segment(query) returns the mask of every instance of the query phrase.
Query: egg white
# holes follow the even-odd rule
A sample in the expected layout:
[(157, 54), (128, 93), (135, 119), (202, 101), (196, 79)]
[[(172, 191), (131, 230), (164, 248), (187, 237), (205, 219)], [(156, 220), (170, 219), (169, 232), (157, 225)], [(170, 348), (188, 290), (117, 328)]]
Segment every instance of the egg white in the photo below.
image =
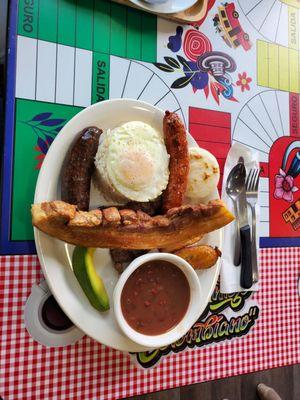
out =
[(157, 198), (167, 186), (169, 177), (169, 156), (166, 149), (162, 135), (149, 125), (140, 121), (131, 121), (120, 126), (108, 132), (100, 143), (95, 162), (98, 173), (101, 177), (102, 181), (105, 181), (106, 190), (110, 187), (110, 195), (119, 201), (123, 198), (124, 200), (143, 201), (148, 201)]

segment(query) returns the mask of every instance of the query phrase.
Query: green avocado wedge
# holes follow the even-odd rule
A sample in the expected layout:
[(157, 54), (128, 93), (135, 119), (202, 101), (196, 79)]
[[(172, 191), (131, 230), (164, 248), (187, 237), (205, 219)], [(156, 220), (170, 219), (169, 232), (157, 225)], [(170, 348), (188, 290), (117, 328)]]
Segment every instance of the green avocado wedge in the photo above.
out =
[(72, 257), (72, 261), (73, 269), (75, 275), (80, 285), (92, 306), (96, 309), (100, 311), (107, 311), (110, 307), (109, 302), (109, 298), (107, 293), (103, 282), (101, 278), (97, 273), (94, 266), (93, 257), (95, 250), (94, 248), (75, 247)]

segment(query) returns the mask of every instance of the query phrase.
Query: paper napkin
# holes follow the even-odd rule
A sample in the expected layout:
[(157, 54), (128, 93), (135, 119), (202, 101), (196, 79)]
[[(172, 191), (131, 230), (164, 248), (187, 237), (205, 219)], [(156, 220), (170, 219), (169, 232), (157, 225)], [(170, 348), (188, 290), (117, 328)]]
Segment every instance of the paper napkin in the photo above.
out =
[[(258, 283), (254, 284), (250, 289), (245, 289), (240, 286), (240, 282), (241, 266), (235, 266), (233, 262), (234, 252), (234, 245), (236, 234), (236, 228), (235, 221), (234, 221), (223, 229), (223, 238), (222, 255), (220, 279), (220, 291), (223, 293), (232, 293), (242, 291), (256, 291), (260, 288)], [(228, 175), (231, 170), (238, 162), (239, 157), (243, 157), (247, 173), (249, 173), (251, 168), (259, 168), (258, 152), (254, 151), (249, 148), (238, 143), (234, 143), (231, 148), (228, 154), (225, 165), (224, 170), (222, 190), (222, 199), (227, 205), (229, 210), (233, 212), (234, 208), (233, 201), (226, 195), (226, 183)], [(259, 213), (259, 206), (256, 204), (256, 221), (257, 225), (256, 230), (257, 234), (256, 236), (257, 251), (259, 248), (259, 222), (260, 218)], [(250, 227), (252, 227), (252, 216), (250, 207), (248, 207), (248, 219)]]

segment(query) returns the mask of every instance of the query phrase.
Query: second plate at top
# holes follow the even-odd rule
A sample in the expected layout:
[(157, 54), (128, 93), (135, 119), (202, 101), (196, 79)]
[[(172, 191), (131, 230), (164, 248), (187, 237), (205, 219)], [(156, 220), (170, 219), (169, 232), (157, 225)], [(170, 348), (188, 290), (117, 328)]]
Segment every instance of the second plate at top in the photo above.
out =
[(171, 14), (181, 12), (185, 10), (194, 5), (197, 1), (198, 0), (167, 0), (166, 2), (162, 3), (152, 4), (147, 2), (143, 0), (130, 0), (131, 2), (132, 3), (146, 10), (156, 13), (167, 14)]

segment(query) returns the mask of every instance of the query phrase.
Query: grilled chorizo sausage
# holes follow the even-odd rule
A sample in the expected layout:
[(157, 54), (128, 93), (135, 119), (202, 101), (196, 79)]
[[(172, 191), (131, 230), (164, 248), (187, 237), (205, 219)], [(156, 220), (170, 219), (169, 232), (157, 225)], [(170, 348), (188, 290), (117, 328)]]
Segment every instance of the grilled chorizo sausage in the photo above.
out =
[(169, 168), (170, 172), (168, 185), (163, 194), (163, 199), (162, 204), (164, 212), (172, 208), (182, 206), (184, 197), (186, 191), (189, 169), (189, 160), (188, 147), (185, 127), (177, 114), (173, 112), (166, 111), (165, 114), (163, 124), (165, 144), (170, 157)]

